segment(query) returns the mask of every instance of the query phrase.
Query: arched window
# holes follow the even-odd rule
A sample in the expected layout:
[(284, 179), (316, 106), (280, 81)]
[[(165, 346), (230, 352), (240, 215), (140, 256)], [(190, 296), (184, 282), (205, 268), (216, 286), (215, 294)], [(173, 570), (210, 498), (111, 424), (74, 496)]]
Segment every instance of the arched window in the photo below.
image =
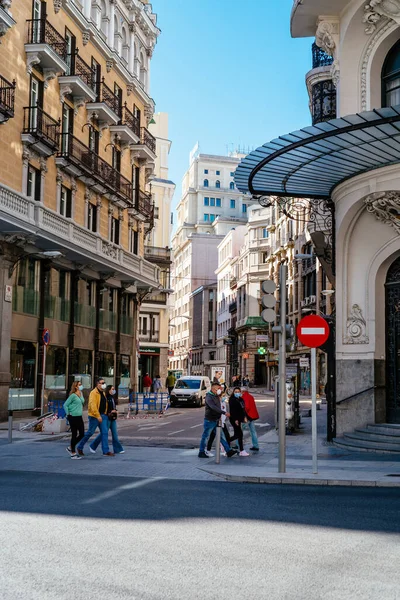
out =
[(101, 3), (101, 30), (107, 38), (108, 34), (108, 23), (107, 12), (107, 8), (106, 4), (104, 0), (102, 0)]
[(128, 62), (129, 58), (129, 51), (128, 38), (127, 33), (125, 27), (123, 27), (122, 30), (122, 56), (125, 61)]
[(216, 188), (219, 189), (220, 187), (220, 182), (218, 179), (216, 182)]
[(385, 60), (382, 71), (382, 104), (384, 107), (393, 106), (400, 104), (400, 39), (390, 50)]
[(209, 182), (208, 179), (205, 179), (203, 183), (204, 188), (205, 187), (208, 187), (209, 186)]
[(235, 184), (234, 186), (234, 182), (230, 182), (230, 190), (234, 190)]

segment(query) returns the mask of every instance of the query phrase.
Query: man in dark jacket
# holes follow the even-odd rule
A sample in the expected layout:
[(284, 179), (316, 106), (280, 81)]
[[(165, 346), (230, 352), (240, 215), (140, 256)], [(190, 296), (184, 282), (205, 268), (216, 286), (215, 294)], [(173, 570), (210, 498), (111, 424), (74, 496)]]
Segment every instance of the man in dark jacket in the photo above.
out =
[[(221, 409), (220, 397), (222, 392), (222, 386), (218, 383), (212, 382), (211, 391), (206, 394), (205, 401), (205, 411), (204, 428), (200, 444), (199, 452), (198, 456), (201, 458), (209, 458), (205, 452), (207, 441), (211, 433), (217, 426), (218, 422), (223, 414), (226, 412)], [(231, 449), (224, 436), (221, 436), (221, 441), (228, 457), (232, 457), (237, 453), (235, 450)]]

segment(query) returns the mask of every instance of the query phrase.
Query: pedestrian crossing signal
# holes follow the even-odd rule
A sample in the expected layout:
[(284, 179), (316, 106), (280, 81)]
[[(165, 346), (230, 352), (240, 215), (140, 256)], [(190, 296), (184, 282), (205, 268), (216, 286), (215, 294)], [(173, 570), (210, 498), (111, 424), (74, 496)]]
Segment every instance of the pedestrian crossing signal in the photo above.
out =
[(259, 347), (258, 350), (258, 354), (261, 355), (265, 355), (266, 353), (267, 352), (265, 347)]

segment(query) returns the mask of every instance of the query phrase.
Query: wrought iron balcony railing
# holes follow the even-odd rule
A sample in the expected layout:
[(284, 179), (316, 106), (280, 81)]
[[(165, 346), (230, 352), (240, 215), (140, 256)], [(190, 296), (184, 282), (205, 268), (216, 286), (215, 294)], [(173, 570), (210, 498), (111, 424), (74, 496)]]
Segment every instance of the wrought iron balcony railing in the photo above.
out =
[(4, 77), (0, 76), (0, 112), (5, 118), (4, 120), (14, 117), (15, 90), (16, 84), (15, 80), (11, 83), (7, 80)]
[(144, 145), (148, 148), (154, 153), (156, 152), (156, 140), (154, 136), (144, 127), (141, 127), (140, 134), (140, 143)]
[(237, 311), (237, 301), (234, 301), (230, 303), (228, 309), (230, 313), (238, 312)]
[(318, 47), (314, 42), (312, 45), (312, 68), (314, 69), (319, 67), (328, 66), (332, 65), (333, 61), (333, 57), (325, 52), (322, 48)]
[(318, 82), (312, 86), (312, 121), (313, 125), (325, 121), (336, 118), (336, 89), (331, 79)]
[(134, 195), (135, 199), (134, 204), (136, 210), (141, 214), (148, 218), (148, 220), (154, 220), (154, 203), (153, 205), (151, 194), (144, 192), (141, 190), (136, 189)]
[(122, 112), (122, 108), (119, 96), (114, 93), (105, 83), (103, 77), (101, 81), (97, 83), (97, 102), (102, 102), (108, 106), (117, 115), (121, 118)]
[(24, 112), (23, 133), (30, 134), (47, 145), (55, 149), (58, 148), (60, 131), (60, 120), (57, 121), (49, 115), (39, 106), (31, 106), (29, 107), (24, 107)]
[(119, 172), (74, 136), (68, 133), (66, 134), (61, 134), (61, 141), (59, 157), (65, 158), (67, 160), (98, 178), (113, 192), (122, 195), (132, 206), (133, 198), (132, 183)]
[(66, 63), (67, 62), (69, 69), (68, 75), (72, 75), (79, 76), (82, 81), (90, 88), (93, 89), (95, 84), (95, 70), (82, 59), (78, 52), (74, 54), (68, 54)]
[(137, 137), (140, 137), (140, 121), (127, 107), (126, 101), (122, 108), (121, 125), (125, 125), (129, 127)]
[(58, 31), (45, 19), (35, 19), (27, 21), (28, 25), (28, 44), (48, 44), (54, 51), (59, 56), (64, 60), (66, 60), (67, 54), (67, 48), (66, 41)]

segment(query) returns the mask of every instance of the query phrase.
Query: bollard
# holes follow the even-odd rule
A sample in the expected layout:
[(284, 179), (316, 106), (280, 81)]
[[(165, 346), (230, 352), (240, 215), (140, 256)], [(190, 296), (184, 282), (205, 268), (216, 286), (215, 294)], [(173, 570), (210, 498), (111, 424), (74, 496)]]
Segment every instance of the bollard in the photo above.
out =
[(8, 443), (12, 443), (12, 436), (13, 418), (13, 412), (14, 411), (10, 410), (8, 412)]
[(216, 464), (220, 464), (220, 453), (221, 433), (221, 420), (219, 419), (217, 423), (216, 438), (215, 437), (216, 451), (216, 461), (215, 459)]

